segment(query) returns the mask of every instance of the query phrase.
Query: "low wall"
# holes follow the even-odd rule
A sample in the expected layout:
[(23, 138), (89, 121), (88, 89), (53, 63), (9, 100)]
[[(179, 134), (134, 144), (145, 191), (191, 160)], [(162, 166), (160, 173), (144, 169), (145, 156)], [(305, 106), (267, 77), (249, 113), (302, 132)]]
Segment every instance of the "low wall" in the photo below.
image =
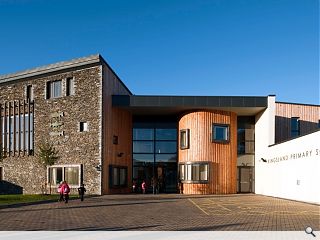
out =
[[(320, 130), (311, 134), (304, 136), (279, 144), (271, 146), (262, 153), (256, 155), (256, 176), (259, 176), (259, 181), (256, 181), (256, 193), (265, 195), (301, 201), (320, 204), (320, 190), (319, 186), (320, 180)], [(266, 162), (262, 161), (261, 158), (265, 159)]]

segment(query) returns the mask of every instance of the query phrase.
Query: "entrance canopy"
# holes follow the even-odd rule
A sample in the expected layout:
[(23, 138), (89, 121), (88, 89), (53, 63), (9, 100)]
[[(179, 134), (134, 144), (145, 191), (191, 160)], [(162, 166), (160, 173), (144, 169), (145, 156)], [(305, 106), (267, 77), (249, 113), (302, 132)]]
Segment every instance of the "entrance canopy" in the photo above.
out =
[(239, 116), (253, 116), (264, 110), (268, 107), (268, 97), (266, 96), (255, 97), (247, 96), (154, 96), (132, 95), (112, 95), (112, 103), (113, 107), (117, 107), (125, 109), (132, 113), (134, 115), (176, 115), (186, 111), (207, 109), (205, 110), (217, 110), (230, 111), (235, 113)]

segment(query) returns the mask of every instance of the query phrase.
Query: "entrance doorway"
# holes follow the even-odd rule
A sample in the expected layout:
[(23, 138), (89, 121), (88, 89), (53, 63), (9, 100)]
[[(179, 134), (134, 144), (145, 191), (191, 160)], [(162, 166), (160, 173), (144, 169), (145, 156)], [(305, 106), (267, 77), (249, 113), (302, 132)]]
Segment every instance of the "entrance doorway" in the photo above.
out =
[(134, 180), (137, 184), (137, 192), (141, 192), (141, 185), (144, 179), (147, 185), (147, 193), (176, 193), (177, 189), (177, 163), (162, 163), (148, 164), (144, 166), (134, 166), (133, 171)]
[(254, 191), (254, 167), (250, 166), (238, 166), (238, 171), (237, 175), (238, 177), (237, 179), (238, 193), (253, 193)]

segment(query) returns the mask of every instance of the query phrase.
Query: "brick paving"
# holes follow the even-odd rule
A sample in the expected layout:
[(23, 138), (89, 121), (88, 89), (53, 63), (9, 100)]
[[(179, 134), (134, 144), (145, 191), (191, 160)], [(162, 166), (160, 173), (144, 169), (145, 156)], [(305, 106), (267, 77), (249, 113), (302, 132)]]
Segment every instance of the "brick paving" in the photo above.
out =
[(191, 230), (246, 231), (304, 231), (306, 226), (310, 226), (316, 231), (320, 231), (320, 206), (316, 205), (251, 194), (247, 195), (210, 195), (202, 196), (170, 194), (148, 195), (110, 195), (88, 198), (83, 203), (79, 200), (71, 200), (68, 204), (55, 202), (49, 203), (39, 203), (30, 205), (9, 207), (0, 209), (0, 215), (1, 221), (0, 230), (36, 230), (101, 230), (106, 231), (110, 230), (151, 231), (157, 230), (164, 231), (182, 230), (187, 231)]

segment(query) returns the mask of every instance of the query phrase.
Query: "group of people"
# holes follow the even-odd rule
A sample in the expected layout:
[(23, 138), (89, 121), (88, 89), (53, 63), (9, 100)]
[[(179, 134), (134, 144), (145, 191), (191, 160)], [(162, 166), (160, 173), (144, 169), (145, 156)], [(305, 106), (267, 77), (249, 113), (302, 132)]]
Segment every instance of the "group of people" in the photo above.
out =
[[(58, 187), (58, 192), (60, 196), (59, 201), (59, 202), (63, 202), (68, 203), (69, 200), (70, 188), (66, 181), (62, 181)], [(78, 191), (81, 201), (85, 200), (84, 199), (84, 194), (86, 191), (83, 182), (78, 189)]]
[[(152, 192), (153, 194), (157, 194), (162, 191), (163, 191), (164, 187), (164, 183), (162, 179), (161, 178), (157, 179), (158, 178), (152, 178), (151, 181)], [(133, 180), (132, 187), (132, 191), (133, 193), (137, 193), (139, 192), (144, 194), (146, 193), (148, 188), (146, 180), (143, 180), (141, 184), (142, 185), (138, 185), (137, 181), (135, 180)]]

